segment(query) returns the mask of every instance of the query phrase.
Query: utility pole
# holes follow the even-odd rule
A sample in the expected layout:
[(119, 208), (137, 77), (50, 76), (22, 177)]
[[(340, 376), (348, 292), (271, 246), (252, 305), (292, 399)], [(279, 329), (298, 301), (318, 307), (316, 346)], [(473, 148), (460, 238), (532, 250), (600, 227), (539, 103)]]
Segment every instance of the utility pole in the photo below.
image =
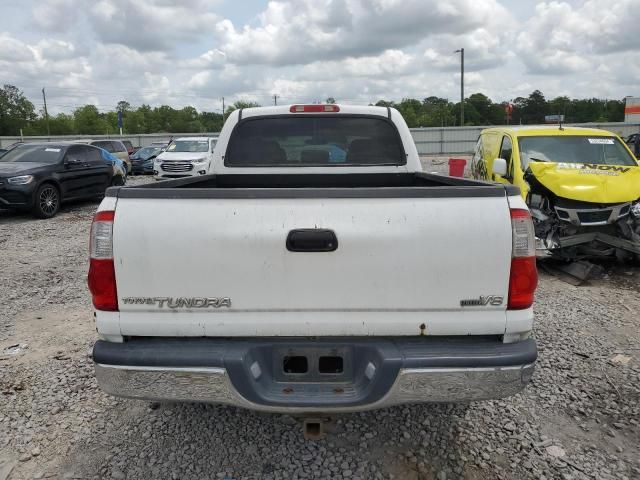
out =
[(464, 48), (455, 51), (454, 53), (461, 53), (461, 81), (460, 85), (461, 93), (461, 98), (460, 121), (460, 126), (464, 126)]
[(273, 95), (274, 101), (274, 105), (278, 106), (277, 105), (277, 98), (280, 97), (276, 94)]
[(222, 110), (223, 122), (224, 124), (225, 116), (225, 100), (223, 96), (222, 99)]
[(47, 136), (50, 136), (49, 120), (47, 106), (46, 101), (46, 97), (45, 88), (43, 87), (42, 91), (44, 104), (44, 108), (45, 116), (47, 131)]

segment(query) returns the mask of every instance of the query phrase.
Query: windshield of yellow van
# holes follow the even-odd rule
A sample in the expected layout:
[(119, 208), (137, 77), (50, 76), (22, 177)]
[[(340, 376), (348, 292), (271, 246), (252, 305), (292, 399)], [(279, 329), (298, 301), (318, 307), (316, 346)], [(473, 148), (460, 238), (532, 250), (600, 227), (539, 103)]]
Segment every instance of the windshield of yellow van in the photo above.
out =
[(637, 166), (635, 161), (618, 139), (614, 137), (592, 136), (576, 136), (551, 136), (519, 137), (519, 146), (522, 169), (526, 170), (530, 162), (543, 162), (589, 164)]

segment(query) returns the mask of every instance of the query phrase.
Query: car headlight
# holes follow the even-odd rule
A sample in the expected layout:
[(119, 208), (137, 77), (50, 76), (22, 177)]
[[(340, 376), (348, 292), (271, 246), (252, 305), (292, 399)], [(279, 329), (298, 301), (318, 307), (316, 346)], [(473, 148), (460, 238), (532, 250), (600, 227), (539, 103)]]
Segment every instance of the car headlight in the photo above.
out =
[(31, 183), (34, 179), (35, 178), (31, 175), (21, 175), (23, 176), (19, 176), (8, 178), (8, 183), (14, 185), (25, 185)]
[(190, 162), (195, 163), (202, 163), (206, 161), (206, 158), (203, 157), (203, 158), (194, 159)]

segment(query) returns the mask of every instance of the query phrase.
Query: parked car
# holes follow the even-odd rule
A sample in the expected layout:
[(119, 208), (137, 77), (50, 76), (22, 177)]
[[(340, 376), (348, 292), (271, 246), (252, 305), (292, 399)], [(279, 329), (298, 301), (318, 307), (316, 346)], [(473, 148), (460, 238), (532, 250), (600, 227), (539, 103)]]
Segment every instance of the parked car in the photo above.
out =
[(111, 182), (111, 186), (121, 186), (125, 185), (127, 177), (127, 168), (125, 163), (120, 159), (114, 155), (101, 148), (97, 147), (100, 150), (103, 160), (113, 166), (113, 177)]
[[(102, 389), (114, 395), (139, 399), (221, 403), (270, 412), (283, 412), (320, 417), (320, 413), (347, 412), (418, 402), (462, 402), (503, 397), (520, 392), (532, 377), (537, 356), (532, 306), (537, 279), (533, 225), (525, 203), (516, 187), (423, 173), (414, 141), (400, 113), (393, 108), (331, 105), (299, 105), (235, 110), (226, 121), (214, 151), (210, 175), (110, 190), (94, 218), (91, 240), (89, 278), (99, 339), (92, 350), (97, 380)], [(344, 161), (331, 161), (336, 141), (347, 149)]]
[(122, 140), (123, 145), (126, 147), (128, 155), (130, 156), (135, 153), (136, 149), (133, 145), (131, 141), (127, 140)]
[(63, 202), (74, 199), (97, 197), (104, 195), (106, 188), (111, 185), (114, 173), (113, 167), (103, 159), (100, 149), (92, 146), (64, 142), (66, 143), (30, 143), (17, 146), (0, 157), (0, 206), (7, 208), (32, 211), (34, 215), (40, 218), (48, 218), (55, 215)]
[(617, 135), (604, 130), (569, 127), (516, 126), (486, 129), (481, 132), (472, 161), (472, 171), (475, 178), (516, 185), (531, 210), (541, 253), (548, 254), (564, 259), (578, 259), (586, 257), (640, 258), (640, 167), (630, 151)]
[(102, 148), (113, 154), (117, 157), (121, 159), (126, 164), (127, 168), (127, 173), (131, 173), (131, 161), (129, 157), (128, 150), (122, 141), (118, 140), (89, 140), (81, 142)]
[(132, 168), (132, 174), (152, 174), (154, 166), (154, 159), (165, 150), (164, 148), (159, 146), (148, 146), (140, 149), (131, 156)]
[(185, 137), (173, 140), (167, 147), (166, 151), (157, 156), (154, 162), (154, 175), (156, 175), (156, 179), (163, 179), (187, 177), (192, 176), (205, 175), (209, 169), (217, 139), (212, 137)]
[(5, 153), (10, 150), (20, 145), (24, 144), (24, 142), (15, 142), (3, 148), (0, 148), (0, 157)]

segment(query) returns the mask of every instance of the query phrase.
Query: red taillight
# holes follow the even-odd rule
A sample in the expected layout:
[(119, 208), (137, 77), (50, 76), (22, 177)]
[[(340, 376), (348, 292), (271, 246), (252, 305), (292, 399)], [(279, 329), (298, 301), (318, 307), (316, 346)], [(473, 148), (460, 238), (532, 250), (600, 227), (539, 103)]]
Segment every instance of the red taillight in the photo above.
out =
[(293, 113), (330, 112), (339, 112), (340, 110), (339, 106), (333, 104), (323, 105), (313, 104), (311, 105), (292, 105), (290, 108), (290, 112)]
[(92, 295), (93, 306), (98, 310), (107, 311), (118, 311), (117, 292), (116, 286), (114, 264), (113, 259), (109, 260), (100, 260), (91, 258), (88, 278), (88, 285)]
[(508, 309), (515, 310), (528, 308), (533, 304), (535, 291), (538, 281), (535, 252), (535, 237), (533, 224), (529, 211), (522, 209), (511, 209), (512, 237), (512, 255), (509, 288)]
[(533, 304), (534, 298), (534, 293), (537, 286), (538, 279), (536, 261), (536, 257), (525, 257), (521, 258), (512, 258), (511, 265), (511, 270), (509, 282), (509, 288), (508, 309), (515, 310), (528, 308)]
[(113, 255), (112, 234), (115, 211), (101, 211), (96, 214), (91, 227), (90, 242), (90, 264), (88, 276), (88, 284), (92, 297), (94, 307), (98, 310), (107, 311), (118, 311), (118, 303)]

